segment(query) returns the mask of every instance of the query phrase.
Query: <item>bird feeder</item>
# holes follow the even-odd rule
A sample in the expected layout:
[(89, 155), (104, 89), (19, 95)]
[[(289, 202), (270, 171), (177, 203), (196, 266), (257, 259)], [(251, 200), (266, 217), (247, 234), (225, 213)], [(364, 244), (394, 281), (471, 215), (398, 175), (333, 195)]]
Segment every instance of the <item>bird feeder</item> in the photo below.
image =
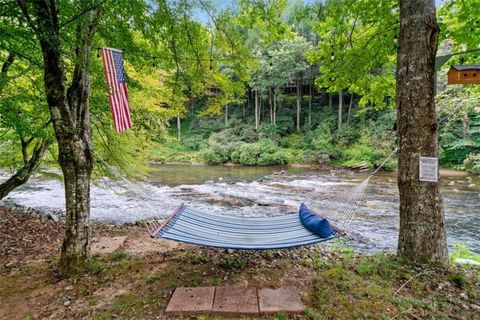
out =
[(480, 84), (480, 65), (465, 65), (461, 66), (457, 65), (453, 65), (448, 72), (448, 84)]

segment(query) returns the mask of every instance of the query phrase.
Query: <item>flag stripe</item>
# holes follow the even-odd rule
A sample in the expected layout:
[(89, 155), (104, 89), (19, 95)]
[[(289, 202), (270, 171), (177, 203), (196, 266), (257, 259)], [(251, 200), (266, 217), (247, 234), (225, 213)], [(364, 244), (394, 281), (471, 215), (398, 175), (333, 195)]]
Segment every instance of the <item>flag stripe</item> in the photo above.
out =
[(132, 127), (131, 117), (129, 109), (128, 94), (126, 81), (126, 77), (123, 65), (123, 53), (119, 50), (107, 48), (102, 48), (102, 55), (104, 63), (104, 68), (107, 82), (109, 86), (109, 94), (110, 108), (112, 113), (114, 125), (117, 132), (122, 132)]
[(104, 63), (104, 68), (107, 85), (108, 85), (109, 97), (110, 108), (112, 113), (114, 125), (116, 130), (118, 131), (116, 125), (118, 121), (116, 117), (116, 114), (114, 110), (113, 91), (110, 76), (111, 75), (108, 57), (108, 53), (106, 49), (102, 47), (102, 56)]
[(107, 79), (109, 84), (110, 92), (110, 104), (111, 110), (114, 120), (114, 125), (117, 132), (121, 132), (119, 127), (120, 123), (119, 115), (117, 111), (118, 100), (117, 99), (115, 92), (115, 85), (113, 69), (113, 64), (111, 59), (111, 55), (109, 50), (105, 50), (106, 54), (105, 55), (106, 58), (105, 63), (106, 68), (108, 77)]

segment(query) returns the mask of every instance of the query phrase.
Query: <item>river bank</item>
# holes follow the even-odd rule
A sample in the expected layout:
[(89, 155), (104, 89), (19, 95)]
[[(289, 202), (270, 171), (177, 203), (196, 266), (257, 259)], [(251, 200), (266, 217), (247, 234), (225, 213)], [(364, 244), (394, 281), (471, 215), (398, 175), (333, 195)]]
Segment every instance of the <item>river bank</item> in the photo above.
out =
[[(117, 224), (128, 224), (154, 216), (166, 217), (182, 203), (201, 211), (237, 216), (262, 217), (297, 213), (300, 203), (305, 202), (325, 216), (334, 215), (354, 187), (368, 177), (369, 173), (335, 168), (276, 166), (265, 167), (182, 165), (152, 165), (150, 176), (142, 181), (136, 181), (99, 179), (91, 187), (91, 216), (93, 221)], [(380, 172), (371, 178), (364, 198), (355, 215), (345, 222), (349, 235), (348, 244), (356, 250), (370, 252), (396, 250), (398, 231), (398, 188), (396, 182), (396, 172)], [(465, 242), (474, 251), (480, 254), (480, 215), (480, 177), (442, 169), (441, 175), (449, 245), (452, 249), (455, 242)], [(35, 176), (26, 184), (9, 195), (4, 201), (12, 206), (22, 205), (62, 218), (64, 207), (64, 190), (61, 181), (42, 176)]]
[[(331, 247), (312, 246), (295, 249), (253, 252), (209, 249), (177, 244), (168, 241), (150, 239), (143, 229), (136, 226), (116, 226), (94, 223), (92, 232), (94, 251), (88, 273), (66, 280), (59, 280), (55, 271), (63, 232), (63, 223), (0, 209), (0, 315), (0, 319), (165, 319), (164, 311), (174, 288), (181, 286), (194, 286), (223, 285), (269, 287), (294, 286), (299, 290), (302, 300), (309, 309), (297, 319), (428, 319), (432, 318), (475, 319), (480, 311), (480, 276), (477, 270), (453, 266), (443, 269), (404, 265), (393, 256), (386, 254), (367, 255), (355, 253), (340, 242)], [(110, 245), (119, 239), (123, 239), (116, 249)], [(285, 319), (285, 315), (279, 314), (276, 318)]]

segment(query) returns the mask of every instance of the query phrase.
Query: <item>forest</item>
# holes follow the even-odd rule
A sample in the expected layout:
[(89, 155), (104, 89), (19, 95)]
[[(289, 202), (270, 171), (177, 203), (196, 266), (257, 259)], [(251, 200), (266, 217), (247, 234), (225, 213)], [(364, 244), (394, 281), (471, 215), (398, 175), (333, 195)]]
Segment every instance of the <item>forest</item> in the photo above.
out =
[[(92, 71), (90, 104), (95, 172), (99, 175), (122, 175), (140, 177), (147, 172), (149, 162), (173, 162), (256, 165), (289, 164), (332, 164), (355, 168), (375, 168), (396, 149), (395, 73), (399, 26), (398, 1), (327, 1), (313, 2), (277, 0), (265, 1), (242, 0), (232, 4), (214, 5), (205, 1), (191, 2), (133, 2), (127, 7), (119, 3), (113, 8), (123, 16), (119, 20), (105, 12), (92, 48), (107, 46), (121, 48), (124, 53), (133, 120), (133, 129), (122, 135), (113, 133), (103, 72), (99, 53), (90, 60)], [(24, 167), (24, 177), (29, 176), (38, 166), (41, 170), (56, 167), (57, 152), (42, 83), (41, 61), (33, 36), (13, 27), (18, 8), (8, 1), (2, 7), (0, 50), (2, 60), (0, 114), (0, 166), (15, 171)], [(480, 145), (479, 88), (475, 86), (446, 86), (446, 72), (452, 64), (466, 65), (478, 63), (479, 53), (474, 51), (467, 54), (453, 56), (437, 73), (437, 105), (439, 125), (440, 158), (442, 166), (480, 173)], [(479, 24), (475, 17), (479, 4), (475, 1), (446, 1), (437, 9), (440, 32), (439, 56), (476, 49)], [(78, 16), (64, 22), (65, 48), (72, 47), (75, 31), (70, 26)], [(395, 168), (395, 161), (390, 161), (385, 168)]]

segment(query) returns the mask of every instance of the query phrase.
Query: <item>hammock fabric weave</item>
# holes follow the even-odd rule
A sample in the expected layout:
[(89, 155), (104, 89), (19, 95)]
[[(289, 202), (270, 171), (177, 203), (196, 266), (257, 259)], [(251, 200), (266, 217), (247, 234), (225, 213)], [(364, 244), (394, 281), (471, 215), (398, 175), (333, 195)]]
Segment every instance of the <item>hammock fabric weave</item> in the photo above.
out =
[(235, 249), (263, 250), (303, 246), (329, 240), (344, 235), (340, 230), (334, 230), (331, 236), (327, 238), (323, 238), (311, 232), (303, 226), (298, 214), (293, 214), (264, 218), (250, 218), (225, 216), (197, 211), (182, 204), (162, 225), (157, 225), (152, 233), (152, 237), (159, 237), (171, 240), (204, 246)]

